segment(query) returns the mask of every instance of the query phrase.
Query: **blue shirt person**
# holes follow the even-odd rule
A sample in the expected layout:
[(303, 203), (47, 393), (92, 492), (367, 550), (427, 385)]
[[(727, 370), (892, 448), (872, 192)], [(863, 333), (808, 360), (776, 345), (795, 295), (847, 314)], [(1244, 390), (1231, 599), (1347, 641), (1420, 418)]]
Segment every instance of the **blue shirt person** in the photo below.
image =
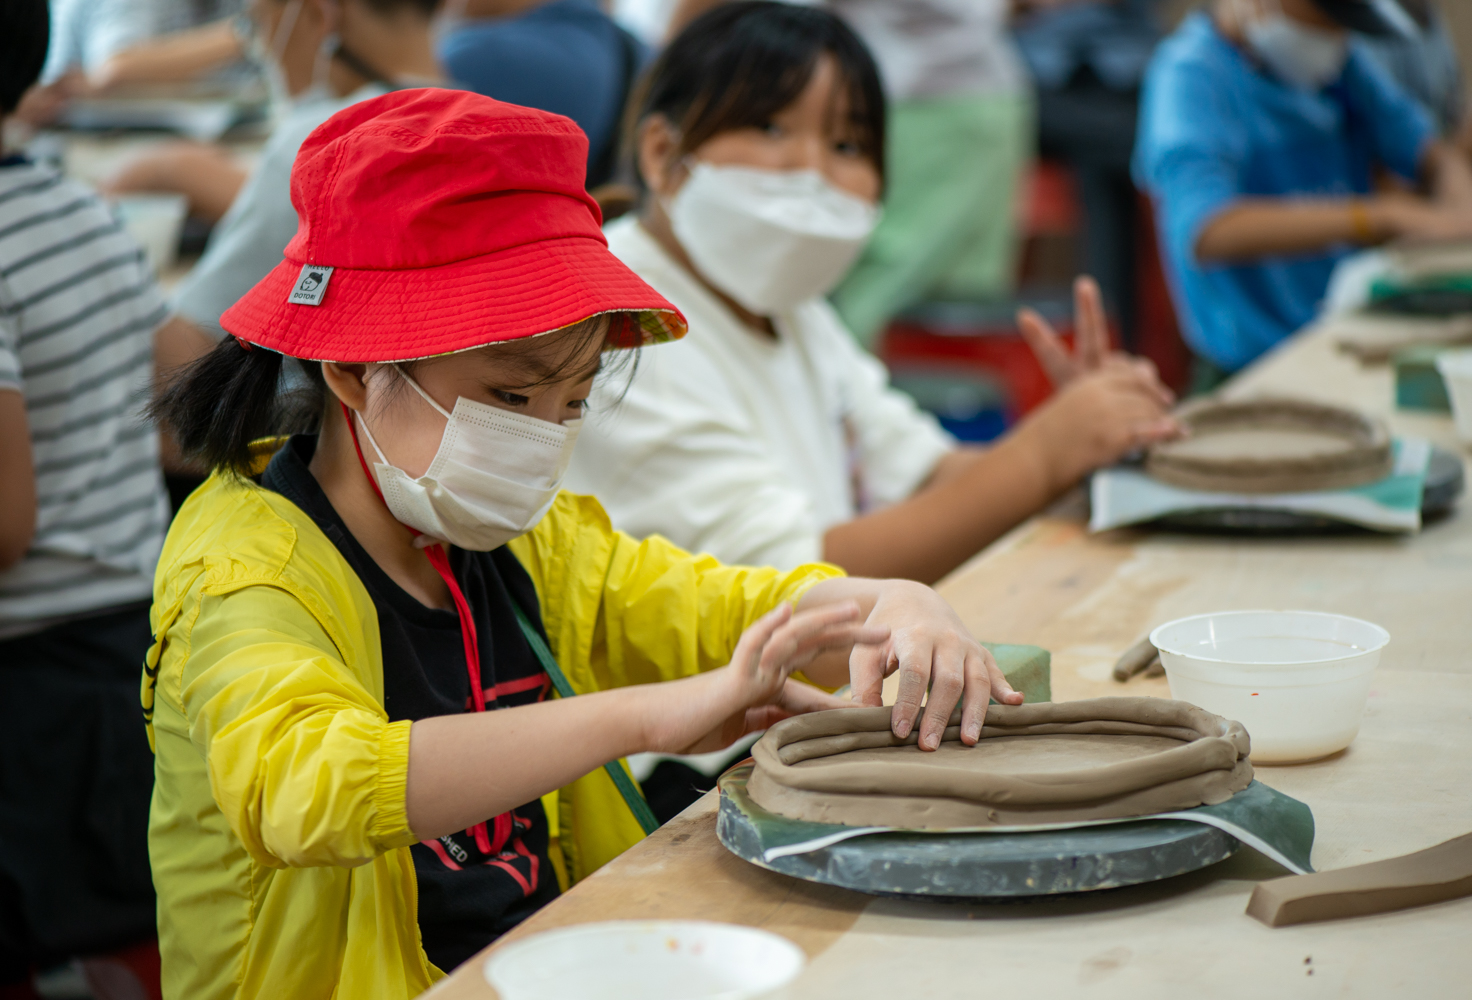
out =
[[(1446, 227), (1472, 227), (1472, 174), (1465, 163), (1438, 142), (1431, 118), (1313, 0), (1283, 0), (1276, 18), (1292, 22), (1284, 33), (1343, 39), (1342, 63), (1323, 83), (1286, 82), (1294, 67), (1270, 68), (1273, 53), (1254, 51), (1243, 2), (1220, 0), (1214, 14), (1194, 13), (1159, 47), (1146, 75), (1134, 162), (1136, 181), (1155, 201), (1164, 259), (1186, 339), (1195, 352), (1226, 372), (1241, 368), (1314, 318), (1335, 263), (1359, 244), (1376, 243), (1397, 235), (1456, 235)], [(1445, 203), (1407, 195), (1372, 196), (1377, 170), (1385, 170), (1409, 182), (1428, 176)], [(1237, 210), (1232, 240), (1208, 246), (1202, 235)], [(1456, 207), (1436, 223), (1437, 206), (1450, 207)]]

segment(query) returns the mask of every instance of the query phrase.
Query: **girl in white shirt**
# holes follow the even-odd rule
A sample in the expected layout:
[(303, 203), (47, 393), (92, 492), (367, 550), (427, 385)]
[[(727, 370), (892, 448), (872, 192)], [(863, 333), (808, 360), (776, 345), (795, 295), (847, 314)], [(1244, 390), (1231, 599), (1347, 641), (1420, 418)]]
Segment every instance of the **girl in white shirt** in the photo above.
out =
[(875, 223), (883, 185), (884, 97), (872, 57), (849, 28), (823, 10), (766, 2), (724, 4), (696, 20), (671, 42), (649, 74), (638, 109), (637, 162), (651, 193), (643, 213), (608, 227), (610, 249), (689, 318), (689, 337), (645, 352), (628, 387), (605, 389), (568, 476), (568, 487), (597, 494), (618, 527), (640, 536), (657, 533), (727, 561), (792, 566), (820, 557), (857, 574), (934, 581), (1097, 467), (1177, 430), (1167, 411), (1173, 400), (1147, 361), (1109, 354), (1097, 288), (1086, 280), (1078, 289), (1080, 353), (1070, 357), (1035, 313), (1021, 317), (1024, 332), (1043, 354), (1060, 392), (990, 447), (960, 446), (889, 384), (881, 364), (858, 349), (823, 296), (843, 275)]

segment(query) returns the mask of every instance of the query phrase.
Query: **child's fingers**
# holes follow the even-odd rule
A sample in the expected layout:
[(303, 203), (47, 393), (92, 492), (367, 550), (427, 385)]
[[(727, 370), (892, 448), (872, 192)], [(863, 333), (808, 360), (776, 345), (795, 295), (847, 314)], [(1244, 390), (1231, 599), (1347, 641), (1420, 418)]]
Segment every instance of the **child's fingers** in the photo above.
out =
[(790, 603), (784, 602), (776, 608), (760, 618), (745, 630), (740, 638), (732, 657), (732, 664), (753, 670), (758, 668), (762, 652), (778, 629), (787, 623), (793, 615), (793, 607)]
[(851, 694), (854, 705), (876, 707), (882, 705), (882, 688), (889, 659), (888, 645), (856, 645), (851, 652), (849, 661)]
[(1131, 360), (1140, 376), (1164, 407), (1171, 407), (1175, 402), (1175, 393), (1164, 383), (1154, 362), (1145, 358), (1131, 357)]
[(854, 707), (851, 702), (810, 685), (789, 679), (784, 684), (773, 704), (790, 715), (803, 714), (816, 711)]
[(897, 694), (891, 717), (891, 731), (897, 738), (905, 739), (915, 726), (926, 693), (930, 686), (932, 673), (933, 647), (927, 643), (918, 645), (912, 642), (897, 642), (894, 653), (899, 662), (898, 667), (900, 676)]
[(745, 714), (745, 734), (770, 728), (774, 724), (792, 716), (821, 711), (854, 707), (852, 702), (827, 693), (810, 685), (789, 679), (784, 682), (775, 699), (768, 704), (748, 709)]
[[(818, 653), (831, 648), (847, 648), (858, 643), (875, 644), (885, 641), (889, 636), (889, 628), (867, 626), (855, 620), (834, 620), (829, 616), (810, 620), (805, 613), (796, 617), (774, 633), (763, 650), (759, 667), (760, 676), (769, 677), (779, 672), (786, 673), (812, 660)], [(858, 611), (855, 605), (852, 618), (857, 619)]]
[(983, 649), (985, 656), (985, 666), (990, 679), (990, 695), (1000, 703), (1010, 705), (1021, 705), (1026, 698), (1022, 693), (1015, 690), (999, 666), (989, 652)]
[(968, 685), (965, 670), (967, 656), (965, 648), (953, 643), (946, 643), (937, 646), (933, 653), (933, 666), (929, 692), (920, 726), (919, 746), (923, 750), (935, 750), (940, 746), (951, 715), (957, 703), (961, 701)]
[(984, 722), (989, 701), (995, 690), (995, 682), (990, 669), (995, 664), (989, 652), (984, 648), (967, 656), (965, 669), (966, 687), (962, 700), (961, 739), (965, 745), (973, 745), (978, 741)]
[[(838, 649), (845, 649), (857, 645), (877, 645), (886, 641), (891, 633), (887, 626), (872, 626), (857, 622), (848, 622), (831, 625), (802, 637), (793, 646), (771, 654), (796, 666), (806, 665), (823, 652)], [(769, 645), (769, 652), (778, 640), (774, 637), (773, 643)]]
[(1039, 361), (1053, 386), (1058, 389), (1071, 380), (1076, 373), (1076, 364), (1061, 339), (1043, 317), (1033, 309), (1024, 307), (1017, 312), (1016, 319), (1023, 338)]
[(786, 602), (750, 626), (739, 641), (732, 662), (754, 672), (760, 672), (771, 648), (788, 649), (794, 645), (794, 636), (801, 637), (828, 626), (855, 620), (859, 615), (858, 604), (848, 601), (796, 614), (792, 604)]
[(1182, 427), (1174, 417), (1164, 417), (1158, 419), (1139, 422), (1131, 427), (1130, 434), (1135, 448), (1145, 447), (1163, 441), (1172, 440), (1182, 436)]
[(1101, 365), (1109, 352), (1108, 323), (1099, 286), (1091, 276), (1083, 275), (1076, 280), (1074, 285), (1076, 340), (1076, 365), (1084, 371), (1093, 370)]

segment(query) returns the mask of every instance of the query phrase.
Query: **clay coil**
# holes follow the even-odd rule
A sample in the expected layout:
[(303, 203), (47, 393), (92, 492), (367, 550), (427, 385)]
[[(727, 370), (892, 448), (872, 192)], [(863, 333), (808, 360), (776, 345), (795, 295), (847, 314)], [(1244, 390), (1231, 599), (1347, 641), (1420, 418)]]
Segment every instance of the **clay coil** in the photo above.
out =
[(1146, 473), (1161, 481), (1184, 489), (1234, 493), (1280, 493), (1343, 489), (1384, 479), (1393, 470), (1393, 453), (1388, 432), (1382, 424), (1352, 410), (1295, 399), (1262, 398), (1235, 402), (1210, 401), (1183, 408), (1176, 416), (1189, 433), (1184, 438), (1151, 446), (1146, 463)]
[[(889, 708), (844, 709), (795, 717), (774, 725), (752, 751), (756, 765), (747, 790), (762, 807), (791, 818), (843, 824), (935, 828), (1063, 822), (1144, 815), (1224, 801), (1251, 782), (1250, 743), (1245, 728), (1186, 703), (1152, 698), (1102, 698), (1072, 702), (990, 707), (977, 748), (966, 748), (959, 743), (959, 708), (941, 744), (948, 762), (918, 750), (915, 732), (902, 741), (891, 735)], [(989, 769), (987, 747), (1032, 738), (1039, 750), (1080, 754), (1081, 767), (1002, 773)], [(1090, 753), (1117, 739), (1146, 746), (1131, 759), (1089, 763)], [(1028, 747), (1017, 743), (1008, 753), (1026, 752)]]

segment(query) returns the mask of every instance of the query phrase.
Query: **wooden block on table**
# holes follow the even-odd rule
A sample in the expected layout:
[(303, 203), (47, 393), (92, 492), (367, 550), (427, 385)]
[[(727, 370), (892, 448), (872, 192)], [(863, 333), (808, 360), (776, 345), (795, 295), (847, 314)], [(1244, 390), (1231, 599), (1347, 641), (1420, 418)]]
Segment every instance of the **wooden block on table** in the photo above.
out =
[(1273, 927), (1381, 913), (1472, 895), (1472, 833), (1418, 852), (1386, 860), (1302, 876), (1292, 876), (1259, 883), (1254, 889), (1246, 913)]

